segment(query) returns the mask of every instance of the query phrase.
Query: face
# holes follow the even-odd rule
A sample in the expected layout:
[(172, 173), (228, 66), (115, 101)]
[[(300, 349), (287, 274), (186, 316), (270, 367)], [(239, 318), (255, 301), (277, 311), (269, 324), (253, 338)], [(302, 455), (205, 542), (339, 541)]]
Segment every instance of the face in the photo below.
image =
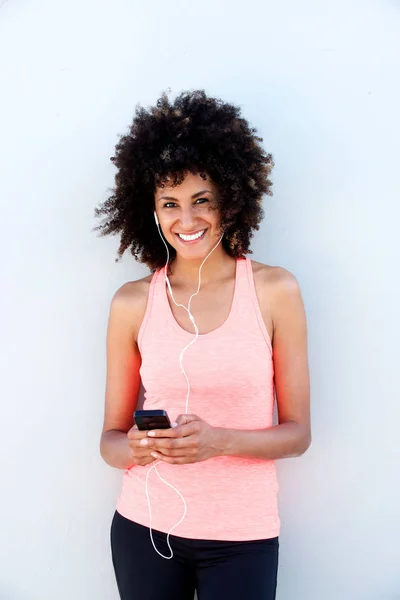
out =
[(209, 178), (203, 179), (199, 174), (194, 175), (189, 172), (182, 183), (175, 187), (168, 187), (168, 180), (163, 188), (157, 188), (155, 196), (155, 208), (162, 232), (165, 238), (181, 257), (187, 259), (203, 259), (212, 249), (221, 237), (219, 212), (215, 208), (218, 192), (217, 188)]

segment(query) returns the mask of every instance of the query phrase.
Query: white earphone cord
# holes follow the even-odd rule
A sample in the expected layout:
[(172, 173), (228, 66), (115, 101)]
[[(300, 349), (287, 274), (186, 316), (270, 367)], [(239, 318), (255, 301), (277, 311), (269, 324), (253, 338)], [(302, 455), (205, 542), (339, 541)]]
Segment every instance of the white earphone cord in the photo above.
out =
[[(158, 461), (148, 469), (146, 476), (146, 495), (149, 509), (150, 525), (150, 538), (155, 551), (163, 558), (168, 560), (173, 557), (173, 551), (170, 544), (170, 536), (173, 530), (184, 521), (187, 511), (187, 505), (185, 499), (178, 489), (164, 479), (158, 471), (157, 466), (162, 461)], [(166, 540), (170, 552), (170, 556), (166, 556), (159, 551), (156, 546), (153, 537), (151, 504), (148, 484), (149, 480), (149, 476), (154, 468), (160, 480), (175, 491), (182, 500), (184, 507), (183, 515), (178, 522), (169, 529)], [(168, 268), (170, 256), (167, 244), (162, 234), (156, 213), (154, 211), (154, 216), (158, 231), (167, 251), (167, 261), (165, 267), (165, 278), (170, 295), (172, 300), (176, 306), (184, 308), (187, 312), (190, 320), (194, 326), (195, 332), (195, 337), (181, 352), (179, 358), (180, 367), (187, 383), (187, 393), (185, 407), (185, 414), (188, 414), (188, 407), (190, 391), (190, 383), (182, 363), (183, 357), (186, 350), (198, 340), (199, 331), (197, 325), (190, 310), (192, 299), (199, 293), (201, 285), (201, 269), (208, 258), (221, 242), (224, 234), (223, 233), (218, 242), (205, 258), (202, 263), (199, 269), (199, 278), (197, 291), (191, 295), (187, 306), (176, 302), (174, 297), (168, 275)]]

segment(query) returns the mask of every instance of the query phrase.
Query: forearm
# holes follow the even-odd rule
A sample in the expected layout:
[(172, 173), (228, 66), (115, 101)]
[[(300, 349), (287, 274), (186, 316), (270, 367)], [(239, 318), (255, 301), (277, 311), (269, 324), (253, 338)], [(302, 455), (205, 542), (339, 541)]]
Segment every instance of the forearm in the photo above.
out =
[(311, 436), (309, 430), (294, 422), (286, 422), (267, 429), (253, 430), (218, 429), (218, 436), (220, 439), (221, 456), (227, 456), (248, 457), (269, 460), (299, 456), (305, 452), (311, 443)]
[(111, 430), (102, 434), (100, 445), (100, 452), (102, 457), (107, 464), (118, 469), (127, 469), (133, 466), (135, 462), (132, 456), (127, 435), (127, 434), (122, 431), (116, 430)]

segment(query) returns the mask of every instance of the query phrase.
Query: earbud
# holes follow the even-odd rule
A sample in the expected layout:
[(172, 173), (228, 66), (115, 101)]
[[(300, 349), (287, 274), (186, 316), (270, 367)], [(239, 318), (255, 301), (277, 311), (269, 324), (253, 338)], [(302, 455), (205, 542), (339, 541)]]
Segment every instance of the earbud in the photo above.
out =
[(157, 215), (155, 211), (154, 212), (154, 218), (157, 226), (159, 226), (159, 223)]

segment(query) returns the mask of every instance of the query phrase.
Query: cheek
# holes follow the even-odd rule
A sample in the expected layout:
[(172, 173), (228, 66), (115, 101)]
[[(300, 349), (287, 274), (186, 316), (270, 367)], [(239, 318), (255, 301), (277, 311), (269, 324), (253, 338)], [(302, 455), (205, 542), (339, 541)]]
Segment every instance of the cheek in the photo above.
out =
[(171, 215), (164, 215), (162, 214), (159, 218), (161, 227), (163, 231), (168, 232), (171, 226), (176, 222), (176, 218), (175, 218)]
[(207, 208), (204, 212), (204, 217), (208, 222), (212, 223), (214, 227), (218, 227), (220, 223), (221, 220), (219, 211), (215, 209), (211, 208)]
[(219, 230), (221, 226), (221, 218), (219, 214), (218, 213), (214, 213), (212, 217), (213, 225), (216, 230)]

